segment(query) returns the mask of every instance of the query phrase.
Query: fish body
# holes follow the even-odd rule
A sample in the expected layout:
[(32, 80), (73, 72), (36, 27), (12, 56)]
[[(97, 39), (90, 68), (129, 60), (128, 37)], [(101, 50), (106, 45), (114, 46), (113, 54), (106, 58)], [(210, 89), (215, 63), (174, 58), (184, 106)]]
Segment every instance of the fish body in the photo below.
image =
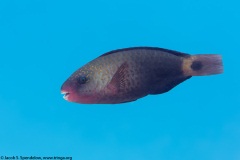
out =
[(121, 103), (133, 101), (150, 94), (160, 94), (170, 90), (180, 83), (194, 76), (199, 75), (219, 74), (223, 72), (221, 56), (213, 54), (211, 55), (197, 55), (193, 56), (183, 53), (166, 49), (150, 47), (136, 47), (134, 48), (129, 48), (116, 50), (106, 53), (83, 66), (71, 75), (61, 87), (61, 91), (64, 95), (64, 98), (69, 101), (78, 103), (111, 104)]

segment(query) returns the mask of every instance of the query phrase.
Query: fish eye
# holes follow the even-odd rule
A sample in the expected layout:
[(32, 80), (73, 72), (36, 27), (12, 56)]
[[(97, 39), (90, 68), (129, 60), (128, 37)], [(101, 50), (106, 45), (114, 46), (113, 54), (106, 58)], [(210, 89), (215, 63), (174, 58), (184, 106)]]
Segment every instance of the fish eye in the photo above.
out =
[(83, 84), (87, 82), (87, 78), (85, 76), (81, 76), (80, 78), (79, 76), (78, 82), (81, 84)]

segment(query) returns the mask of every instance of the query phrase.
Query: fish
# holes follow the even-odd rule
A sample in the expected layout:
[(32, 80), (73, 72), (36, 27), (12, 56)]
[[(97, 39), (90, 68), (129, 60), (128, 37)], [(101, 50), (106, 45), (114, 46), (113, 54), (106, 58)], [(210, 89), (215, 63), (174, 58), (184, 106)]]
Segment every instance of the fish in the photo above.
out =
[(63, 98), (70, 102), (85, 104), (116, 104), (134, 101), (148, 95), (155, 95), (165, 93), (169, 91), (179, 84), (192, 77), (193, 76), (200, 76), (220, 74), (223, 73), (223, 67), (222, 56), (219, 54), (198, 54), (192, 55), (185, 53), (168, 49), (153, 47), (132, 47), (130, 48), (126, 48), (114, 50), (106, 53), (89, 62), (77, 70), (65, 81), (61, 87), (61, 93), (64, 94)]

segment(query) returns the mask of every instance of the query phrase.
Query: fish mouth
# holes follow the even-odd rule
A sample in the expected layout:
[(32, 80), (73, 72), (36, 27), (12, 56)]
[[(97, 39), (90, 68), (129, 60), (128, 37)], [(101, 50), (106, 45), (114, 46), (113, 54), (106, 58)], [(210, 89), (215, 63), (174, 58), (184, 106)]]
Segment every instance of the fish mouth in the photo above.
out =
[(66, 100), (68, 100), (70, 93), (66, 91), (61, 91), (61, 94), (63, 94), (63, 98)]

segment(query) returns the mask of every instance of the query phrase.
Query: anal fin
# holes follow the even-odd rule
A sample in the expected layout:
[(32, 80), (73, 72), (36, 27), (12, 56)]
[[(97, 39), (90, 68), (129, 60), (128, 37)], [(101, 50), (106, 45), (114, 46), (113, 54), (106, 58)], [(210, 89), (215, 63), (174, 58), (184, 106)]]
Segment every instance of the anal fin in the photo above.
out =
[(173, 80), (165, 79), (160, 81), (159, 84), (157, 84), (155, 85), (150, 93), (151, 94), (159, 94), (167, 92), (179, 84), (188, 79), (192, 77), (190, 76), (186, 76), (188, 77), (183, 77), (172, 79)]

